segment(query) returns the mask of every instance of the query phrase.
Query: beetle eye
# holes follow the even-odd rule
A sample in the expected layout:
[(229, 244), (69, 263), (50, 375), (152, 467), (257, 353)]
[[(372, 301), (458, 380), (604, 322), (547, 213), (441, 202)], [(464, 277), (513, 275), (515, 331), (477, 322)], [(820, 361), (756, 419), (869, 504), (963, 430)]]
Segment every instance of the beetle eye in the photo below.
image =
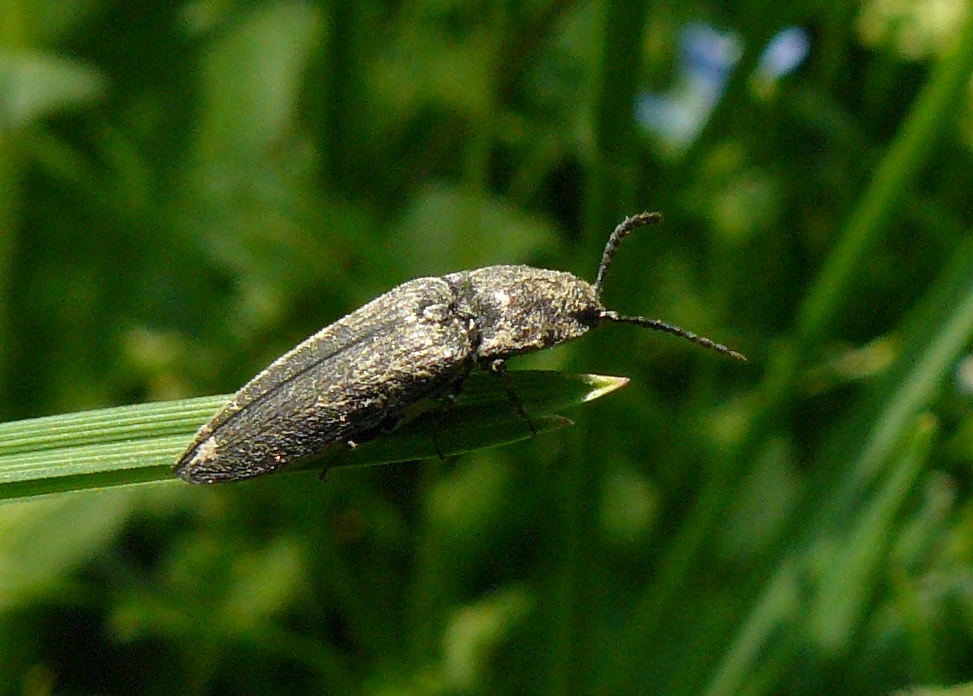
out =
[(602, 314), (599, 310), (592, 308), (587, 308), (580, 311), (577, 315), (577, 320), (581, 323), (588, 326), (593, 327), (597, 326), (602, 318)]

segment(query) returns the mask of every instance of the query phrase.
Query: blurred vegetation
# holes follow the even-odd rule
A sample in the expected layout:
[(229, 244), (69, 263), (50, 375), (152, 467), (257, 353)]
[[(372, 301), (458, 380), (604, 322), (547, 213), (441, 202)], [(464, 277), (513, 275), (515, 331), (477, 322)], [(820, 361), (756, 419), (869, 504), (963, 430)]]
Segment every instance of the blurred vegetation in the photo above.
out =
[[(593, 277), (607, 235), (626, 213), (660, 209), (667, 223), (627, 239), (609, 278), (605, 302), (622, 312), (663, 317), (749, 354), (744, 366), (668, 337), (625, 326), (606, 327), (570, 346), (513, 361), (511, 366), (626, 375), (630, 387), (577, 412), (578, 425), (507, 448), (410, 464), (283, 475), (228, 486), (194, 487), (178, 482), (59, 495), (0, 507), (0, 694), (701, 694), (968, 693), (973, 677), (973, 356), (973, 159), (973, 15), (962, 0), (842, 3), (508, 2), (349, 2), (197, 0), (182, 3), (6, 0), (0, 3), (0, 420), (231, 392), (274, 358), (316, 330), (405, 279), (491, 264), (525, 262)], [(702, 130), (680, 143), (646, 125), (635, 105), (678, 84), (682, 30), (699, 22), (737, 34), (743, 53)], [(811, 36), (807, 62), (779, 79), (760, 78), (760, 52), (780, 30), (797, 25)]]

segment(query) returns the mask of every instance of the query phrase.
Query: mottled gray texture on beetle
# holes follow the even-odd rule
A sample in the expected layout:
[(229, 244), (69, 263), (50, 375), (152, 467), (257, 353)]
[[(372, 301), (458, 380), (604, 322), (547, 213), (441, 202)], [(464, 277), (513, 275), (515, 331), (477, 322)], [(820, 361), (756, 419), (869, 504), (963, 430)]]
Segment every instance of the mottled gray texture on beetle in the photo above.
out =
[(318, 332), (279, 359), (245, 385), (221, 411), (196, 434), (193, 442), (174, 469), (186, 481), (197, 483), (232, 481), (267, 473), (300, 459), (319, 455), (335, 444), (344, 444), (395, 419), (419, 401), (441, 395), (458, 385), (476, 365), (492, 366), (495, 361), (550, 347), (579, 336), (597, 324), (603, 307), (594, 286), (568, 273), (511, 264), (455, 273), (438, 278), (421, 278), (402, 284)]
[(247, 384), (196, 435), (192, 444), (175, 466), (176, 473), (190, 483), (209, 483), (238, 480), (271, 472), (298, 460), (321, 455), (334, 446), (360, 443), (398, 424), (429, 398), (455, 393), (475, 365), (494, 367), (509, 357), (554, 346), (578, 337), (603, 321), (632, 324), (677, 336), (742, 361), (745, 357), (721, 344), (657, 319), (623, 316), (602, 306), (601, 293), (613, 256), (624, 237), (639, 226), (660, 222), (660, 215), (648, 212), (625, 218), (610, 235), (593, 285), (569, 273), (522, 266), (495, 266), (406, 282), (319, 332), (283, 356)]

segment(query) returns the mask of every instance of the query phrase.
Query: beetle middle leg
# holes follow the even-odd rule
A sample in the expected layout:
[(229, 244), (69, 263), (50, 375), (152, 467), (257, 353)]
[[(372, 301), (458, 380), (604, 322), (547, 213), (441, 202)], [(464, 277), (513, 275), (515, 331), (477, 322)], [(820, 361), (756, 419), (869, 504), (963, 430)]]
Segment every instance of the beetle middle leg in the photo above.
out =
[(455, 404), (462, 393), (467, 375), (464, 374), (462, 378), (457, 379), (448, 385), (437, 398), (437, 405), (433, 410), (432, 417), (434, 421), (432, 429), (433, 442), (438, 456), (441, 461), (448, 459), (442, 450), (439, 435), (446, 414)]
[(506, 361), (498, 358), (491, 361), (487, 364), (488, 370), (502, 379), (504, 388), (509, 401), (511, 402), (518, 416), (526, 421), (530, 429), (532, 436), (536, 437), (537, 431), (535, 426), (524, 406), (523, 403), (512, 386), (508, 372), (506, 368)]

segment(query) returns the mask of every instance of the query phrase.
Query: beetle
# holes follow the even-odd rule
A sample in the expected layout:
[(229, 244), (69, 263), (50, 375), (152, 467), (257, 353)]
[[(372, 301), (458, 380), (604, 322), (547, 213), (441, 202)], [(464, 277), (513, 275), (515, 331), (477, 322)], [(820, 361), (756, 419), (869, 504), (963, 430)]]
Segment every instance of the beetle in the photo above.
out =
[(632, 324), (672, 334), (741, 361), (747, 358), (721, 344), (661, 320), (623, 316), (604, 307), (601, 297), (606, 275), (619, 244), (633, 229), (661, 221), (659, 213), (643, 213), (625, 218), (609, 236), (594, 284), (566, 272), (516, 265), (501, 265), (412, 280), (400, 285), (316, 333), (272, 363), (237, 392), (198, 432), (173, 469), (187, 483), (210, 483), (234, 481), (270, 473), (296, 461), (321, 454), (333, 445), (356, 445), (398, 425), (417, 403), (458, 392), (466, 376), (478, 365), (502, 373), (507, 358), (551, 347), (579, 337), (604, 322)]

